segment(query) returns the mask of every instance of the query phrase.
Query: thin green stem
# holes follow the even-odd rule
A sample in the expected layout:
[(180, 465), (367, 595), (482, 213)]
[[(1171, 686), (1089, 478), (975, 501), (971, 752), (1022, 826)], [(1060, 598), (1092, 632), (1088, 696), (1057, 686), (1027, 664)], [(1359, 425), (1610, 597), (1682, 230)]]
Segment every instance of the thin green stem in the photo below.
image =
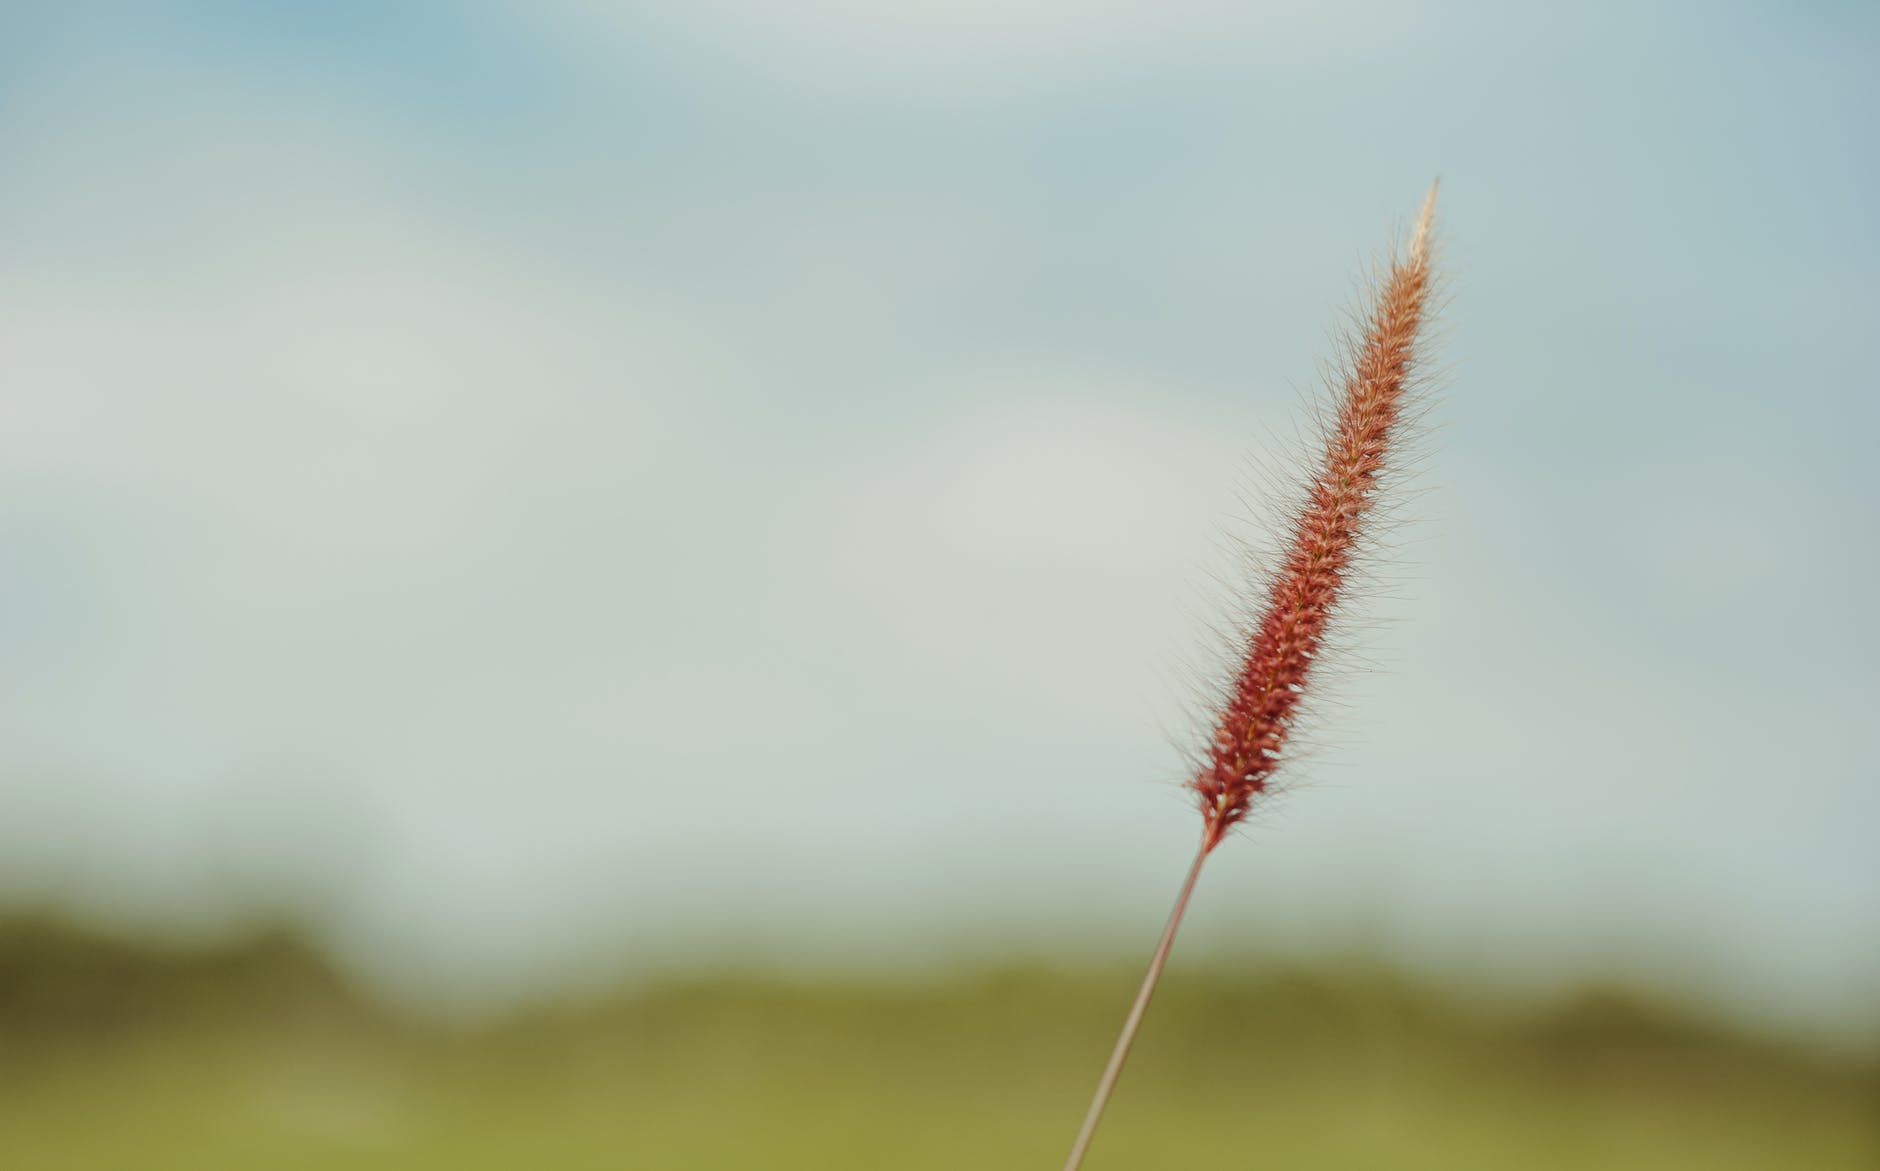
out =
[(1063, 1171), (1079, 1171), (1099, 1122), (1108, 1103), (1158, 982), (1202, 867), (1210, 851), (1220, 841), (1221, 831), (1211, 822), (1183, 883), (1139, 990), (1127, 1016), (1066, 1162)]

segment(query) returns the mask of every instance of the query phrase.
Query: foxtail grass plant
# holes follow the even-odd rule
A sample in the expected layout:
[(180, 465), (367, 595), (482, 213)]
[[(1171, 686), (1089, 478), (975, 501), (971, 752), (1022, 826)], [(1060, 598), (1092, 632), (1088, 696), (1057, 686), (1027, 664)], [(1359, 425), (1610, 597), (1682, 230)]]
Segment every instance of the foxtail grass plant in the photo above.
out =
[(1065, 1164), (1065, 1171), (1080, 1168), (1151, 1000), (1202, 869), (1209, 855), (1269, 790), (1344, 590), (1376, 501), (1379, 477), (1394, 459), (1416, 370), (1415, 346), (1428, 311), (1435, 185), (1431, 186), (1406, 249), (1392, 261), (1369, 299), (1360, 333), (1349, 341), (1337, 382), (1337, 399), (1325, 420), (1322, 455), (1310, 477), (1280, 563), (1245, 635), (1237, 666), (1213, 721), (1212, 735), (1188, 784), (1203, 816), (1199, 845)]

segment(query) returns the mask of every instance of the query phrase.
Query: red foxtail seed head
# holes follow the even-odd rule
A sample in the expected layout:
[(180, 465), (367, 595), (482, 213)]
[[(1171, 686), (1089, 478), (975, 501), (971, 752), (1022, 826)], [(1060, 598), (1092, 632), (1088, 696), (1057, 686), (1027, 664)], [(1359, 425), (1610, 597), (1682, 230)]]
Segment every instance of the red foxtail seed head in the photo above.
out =
[(1424, 316), (1429, 289), (1429, 249), (1435, 190), (1430, 188), (1406, 254), (1393, 262), (1367, 311), (1362, 335), (1352, 343), (1336, 412), (1326, 425), (1325, 448), (1291, 528), (1286, 551), (1244, 649), (1199, 768), (1191, 783), (1204, 817), (1204, 852), (1216, 846), (1269, 786), (1360, 539), (1403, 412), (1415, 338)]
[(1079, 1171), (1158, 982), (1200, 872), (1209, 854), (1268, 788), (1353, 559), (1401, 421), (1412, 368), (1412, 347), (1425, 314), (1430, 282), (1430, 233), (1436, 189), (1431, 185), (1406, 254), (1391, 265), (1366, 312), (1362, 333), (1351, 345), (1336, 407), (1325, 428), (1325, 447), (1291, 527), (1286, 552), (1247, 638), (1206, 750), (1189, 787), (1197, 796), (1205, 821), (1200, 844), (1063, 1168)]

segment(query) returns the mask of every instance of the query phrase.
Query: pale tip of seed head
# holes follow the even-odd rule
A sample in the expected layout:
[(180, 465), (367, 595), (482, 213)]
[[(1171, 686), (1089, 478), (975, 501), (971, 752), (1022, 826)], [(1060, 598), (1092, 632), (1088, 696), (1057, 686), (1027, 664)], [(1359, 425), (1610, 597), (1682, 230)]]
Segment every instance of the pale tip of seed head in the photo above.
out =
[(1422, 206), (1410, 243), (1409, 254), (1412, 263), (1420, 265), (1427, 261), (1429, 240), (1433, 221), (1433, 215), (1439, 180), (1433, 180)]

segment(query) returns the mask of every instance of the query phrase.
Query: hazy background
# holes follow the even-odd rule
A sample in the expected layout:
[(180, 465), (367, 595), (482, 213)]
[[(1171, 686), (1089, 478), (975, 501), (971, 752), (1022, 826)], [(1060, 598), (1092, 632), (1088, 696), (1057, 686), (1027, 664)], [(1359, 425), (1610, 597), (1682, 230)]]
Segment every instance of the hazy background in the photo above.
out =
[(142, 3), (0, 5), (0, 903), (140, 932), (212, 934), (255, 917), (299, 922), (370, 986), (429, 1006), (475, 1004), (730, 960), (806, 971), (881, 972), (976, 957), (1133, 957), (1149, 944), (1196, 834), (1178, 751), (1223, 535), (1272, 524), (1234, 496), (1302, 455), (1293, 427), (1340, 311), (1438, 173), (1451, 293), (1437, 429), (1354, 657), (1341, 664), (1292, 791), (1206, 874), (1186, 954), (1373, 955), (1428, 976), (1546, 987), (1615, 976), (1682, 991), (1758, 1030), (1859, 1045), (1880, 1015), (1880, 768), (1875, 765), (1878, 387), (1880, 11), (1868, 4), (1076, 3)]

